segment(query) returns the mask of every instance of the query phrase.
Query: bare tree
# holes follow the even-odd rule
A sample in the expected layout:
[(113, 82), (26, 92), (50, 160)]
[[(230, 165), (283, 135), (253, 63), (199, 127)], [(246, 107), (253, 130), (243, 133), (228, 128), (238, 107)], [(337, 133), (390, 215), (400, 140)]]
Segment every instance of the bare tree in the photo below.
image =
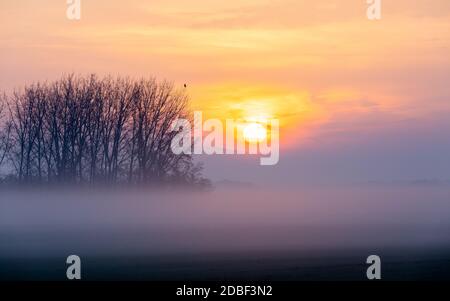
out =
[(138, 84), (134, 94), (133, 123), (132, 127), (134, 132), (131, 144), (136, 150), (135, 154), (137, 165), (137, 179), (144, 182), (154, 179), (164, 179), (169, 174), (170, 168), (175, 167), (173, 163), (176, 158), (180, 158), (184, 155), (175, 156), (170, 150), (170, 144), (174, 134), (170, 130), (171, 124), (178, 118), (186, 118), (188, 97), (180, 91), (175, 91), (171, 83), (163, 82), (159, 84), (154, 80), (141, 80)]
[[(201, 167), (194, 164), (190, 155), (175, 155), (170, 148), (171, 142), (176, 133), (171, 131), (171, 124), (178, 118), (188, 118), (188, 98), (184, 90), (177, 90), (169, 81), (157, 82), (154, 78), (135, 81), (128, 78), (117, 78), (107, 77), (99, 80), (95, 75), (84, 77), (69, 75), (52, 83), (38, 83), (15, 92), (7, 100), (10, 113), (2, 118), (0, 137), (0, 164), (8, 156), (14, 169), (14, 173), (19, 182), (30, 182), (115, 183), (119, 182), (142, 183), (178, 182), (193, 185), (203, 185), (207, 181), (201, 177)], [(1, 105), (0, 118), (4, 111)]]
[(0, 169), (1, 169), (9, 151), (11, 147), (11, 124), (5, 115), (6, 101), (6, 96), (4, 95), (0, 95)]

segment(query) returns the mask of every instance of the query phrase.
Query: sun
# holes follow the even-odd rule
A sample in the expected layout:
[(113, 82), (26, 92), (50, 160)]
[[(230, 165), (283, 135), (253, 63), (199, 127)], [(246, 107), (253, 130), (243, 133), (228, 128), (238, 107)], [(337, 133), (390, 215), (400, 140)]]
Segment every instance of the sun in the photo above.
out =
[(246, 125), (243, 130), (243, 135), (245, 140), (249, 142), (255, 143), (263, 141), (267, 136), (267, 130), (262, 124), (254, 122), (253, 122)]

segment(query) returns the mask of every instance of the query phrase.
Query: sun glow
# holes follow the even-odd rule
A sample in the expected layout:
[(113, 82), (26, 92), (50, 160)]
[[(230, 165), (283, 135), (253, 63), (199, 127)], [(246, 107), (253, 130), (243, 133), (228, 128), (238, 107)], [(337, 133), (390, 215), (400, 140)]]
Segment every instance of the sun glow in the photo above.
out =
[(260, 142), (267, 138), (267, 130), (263, 125), (259, 123), (253, 122), (245, 126), (243, 131), (244, 139), (249, 142), (254, 142), (252, 143)]

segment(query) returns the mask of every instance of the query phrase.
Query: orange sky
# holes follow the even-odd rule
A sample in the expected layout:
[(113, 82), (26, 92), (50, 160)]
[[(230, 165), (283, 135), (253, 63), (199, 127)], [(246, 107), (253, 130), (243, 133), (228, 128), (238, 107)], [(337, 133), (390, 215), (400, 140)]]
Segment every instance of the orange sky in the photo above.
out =
[(1, 2), (0, 7), (0, 88), (6, 91), (37, 80), (54, 79), (67, 72), (144, 76), (151, 75), (172, 80), (178, 85), (188, 84), (193, 109), (203, 109), (210, 117), (229, 118), (250, 117), (255, 114), (279, 118), (284, 132), (284, 145), (300, 146), (304, 144), (321, 143), (320, 134), (332, 140), (342, 132), (388, 130), (404, 120), (424, 120), (434, 118), (434, 114), (450, 109), (448, 81), (450, 77), (450, 0), (383, 1), (382, 20), (374, 22), (366, 19), (366, 0), (325, 0), (321, 1), (289, 0), (270, 1), (256, 0), (225, 1), (205, 0), (175, 0), (129, 1), (109, 0), (82, 1), (82, 19), (77, 22), (66, 20), (66, 0), (16, 0)]

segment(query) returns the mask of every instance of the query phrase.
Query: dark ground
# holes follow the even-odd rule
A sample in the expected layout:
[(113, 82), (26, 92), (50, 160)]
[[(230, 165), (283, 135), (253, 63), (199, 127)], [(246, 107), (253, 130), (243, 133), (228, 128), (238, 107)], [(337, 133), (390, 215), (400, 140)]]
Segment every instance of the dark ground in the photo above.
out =
[[(367, 259), (368, 250), (343, 250), (332, 252), (323, 250), (309, 253), (275, 252), (248, 253), (210, 254), (197, 255), (189, 254), (185, 255), (134, 257), (91, 257), (80, 255), (82, 263), (82, 280), (110, 280), (193, 281), (218, 280), (229, 281), (237, 280), (258, 281), (329, 281), (366, 280)], [(408, 250), (390, 250), (378, 255), (382, 258), (382, 280), (450, 280), (450, 250)], [(65, 256), (46, 258), (0, 258), (0, 280), (65, 280), (66, 267)]]

